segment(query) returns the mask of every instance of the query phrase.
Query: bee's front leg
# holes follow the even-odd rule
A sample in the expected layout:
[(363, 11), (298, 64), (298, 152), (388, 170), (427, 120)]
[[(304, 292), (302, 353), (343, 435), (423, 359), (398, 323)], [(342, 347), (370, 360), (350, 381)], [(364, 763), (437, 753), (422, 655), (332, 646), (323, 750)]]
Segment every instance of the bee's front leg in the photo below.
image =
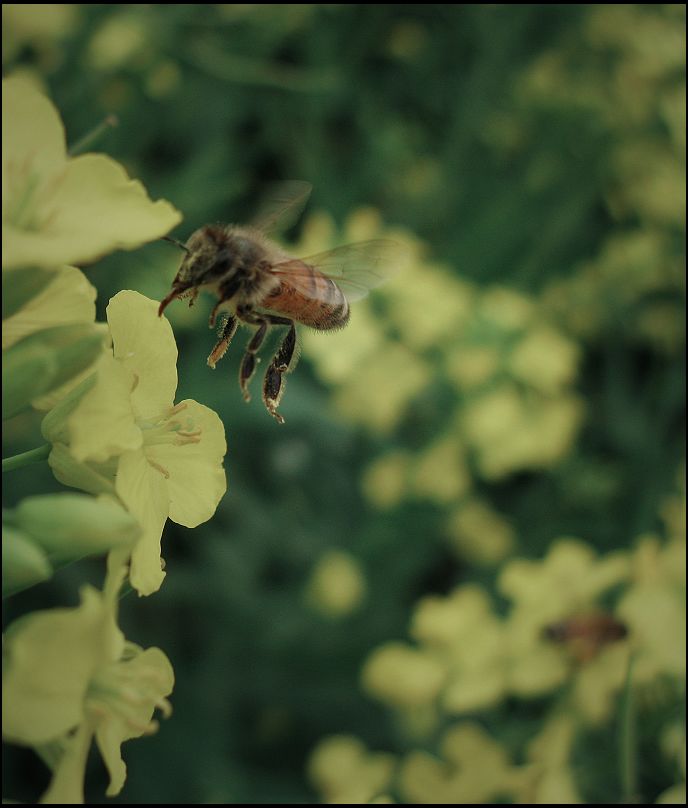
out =
[(236, 294), (240, 287), (240, 280), (236, 278), (233, 278), (220, 286), (218, 292), (219, 299), (212, 310), (209, 319), (209, 327), (214, 329), (218, 310), (221, 306), (231, 300)]
[(211, 352), (207, 360), (208, 366), (214, 369), (218, 361), (224, 356), (235, 333), (238, 327), (238, 319), (234, 316), (228, 316), (224, 324), (218, 341)]

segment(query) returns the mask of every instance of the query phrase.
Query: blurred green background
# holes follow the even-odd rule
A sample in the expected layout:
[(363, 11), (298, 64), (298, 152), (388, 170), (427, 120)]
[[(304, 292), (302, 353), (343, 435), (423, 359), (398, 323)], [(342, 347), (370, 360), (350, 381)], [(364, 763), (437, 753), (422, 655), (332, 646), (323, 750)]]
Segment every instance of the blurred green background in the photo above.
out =
[[(174, 715), (154, 737), (125, 746), (129, 780), (117, 803), (319, 802), (305, 769), (318, 741), (333, 733), (353, 733), (372, 748), (401, 753), (412, 744), (397, 720), (360, 685), (360, 671), (369, 653), (384, 642), (403, 639), (418, 599), (475, 582), (494, 594), (498, 565), (513, 557), (542, 558), (557, 537), (575, 536), (602, 553), (633, 548), (640, 535), (662, 532), (661, 508), (679, 489), (684, 450), (685, 5), (511, 5), (366, 4), (298, 5), (3, 5), (5, 74), (26, 72), (42, 83), (63, 116), (71, 145), (113, 113), (120, 122), (92, 147), (119, 160), (157, 198), (164, 197), (183, 213), (180, 240), (204, 223), (248, 220), (266, 186), (279, 179), (307, 179), (315, 188), (305, 216), (287, 237), (307, 255), (341, 242), (385, 236), (405, 244), (408, 262), (398, 277), (355, 308), (344, 332), (305, 336), (302, 360), (287, 384), (281, 428), (264, 412), (254, 379), (254, 401), (245, 406), (236, 385), (243, 333), (214, 373), (204, 363), (215, 339), (206, 326), (212, 300), (167, 309), (179, 346), (179, 393), (216, 409), (226, 425), (228, 491), (213, 520), (192, 532), (168, 522), (162, 543), (168, 574), (161, 592), (148, 599), (124, 598), (122, 621), (130, 640), (163, 648), (175, 667)], [(105, 258), (86, 272), (97, 289), (100, 319), (110, 296), (127, 287), (160, 300), (180, 263), (174, 247), (160, 243)], [(575, 757), (584, 801), (618, 801), (616, 762), (606, 730), (591, 734)], [(480, 718), (516, 756), (552, 704), (543, 698), (497, 700)], [(658, 707), (643, 729), (642, 801), (651, 802), (676, 780), (668, 764), (652, 764), (662, 713), (680, 709), (681, 695)], [(7, 750), (5, 796), (30, 802), (47, 775), (29, 751)], [(53, 582), (13, 600), (7, 618), (37, 605), (73, 604), (85, 567), (64, 569)], [(29, 494), (59, 489), (46, 466), (14, 472), (4, 487), (8, 505)], [(39, 445), (38, 418), (18, 420), (4, 436), (5, 456)], [(104, 771), (94, 756), (87, 801), (103, 802)]]

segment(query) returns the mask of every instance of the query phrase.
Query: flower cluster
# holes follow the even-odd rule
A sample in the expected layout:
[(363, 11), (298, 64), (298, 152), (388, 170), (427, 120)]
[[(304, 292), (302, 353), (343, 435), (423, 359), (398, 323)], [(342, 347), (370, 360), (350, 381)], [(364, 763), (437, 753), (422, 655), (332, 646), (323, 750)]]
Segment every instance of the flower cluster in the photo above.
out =
[(82, 586), (79, 606), (26, 613), (6, 630), (3, 681), (3, 738), (35, 748), (52, 769), (52, 780), (40, 802), (62, 804), (83, 803), (86, 760), (94, 740), (110, 774), (109, 797), (121, 792), (127, 773), (120, 751), (122, 742), (155, 731), (154, 710), (169, 716), (174, 674), (166, 655), (158, 648), (144, 649), (126, 640), (118, 625), (118, 604), (125, 579), (141, 596), (156, 592), (164, 578), (159, 544), (167, 518), (191, 528), (211, 518), (227, 487), (222, 463), (226, 448), (223, 424), (214, 412), (190, 399), (175, 404), (177, 349), (169, 322), (157, 316), (158, 303), (134, 291), (122, 291), (109, 301), (106, 324), (95, 323), (95, 289), (75, 264), (90, 263), (117, 248), (131, 249), (165, 234), (181, 217), (167, 201), (152, 202), (141, 184), (128, 178), (122, 167), (104, 155), (68, 156), (61, 119), (49, 100), (25, 79), (11, 78), (3, 82), (3, 418), (7, 419), (5, 436), (16, 445), (15, 424), (31, 422), (31, 412), (45, 410), (40, 430), (47, 445), (3, 460), (3, 472), (47, 458), (57, 480), (81, 492), (30, 496), (3, 512), (3, 593), (9, 595), (49, 578), (58, 567), (87, 555), (108, 554), (103, 590)]
[[(333, 405), (341, 416), (388, 437), (388, 443), (403, 443), (406, 423), (427, 405), (428, 390), (439, 391), (447, 402), (443, 430), (411, 449), (390, 449), (371, 462), (363, 476), (363, 493), (374, 506), (387, 511), (406, 499), (425, 500), (447, 509), (444, 528), (446, 539), (460, 557), (488, 567), (503, 559), (515, 548), (515, 535), (509, 524), (476, 490), (482, 482), (498, 482), (517, 472), (549, 470), (569, 454), (584, 418), (584, 405), (575, 388), (581, 351), (529, 295), (501, 286), (482, 287), (455, 277), (447, 268), (427, 261), (424, 247), (406, 232), (384, 227), (376, 211), (362, 208), (348, 219), (340, 239), (352, 242), (381, 237), (397, 241), (406, 263), (394, 280), (376, 292), (375, 301), (360, 301), (353, 313), (356, 327), (320, 340), (317, 335), (304, 334), (304, 351), (324, 381), (333, 389)], [(339, 241), (331, 218), (315, 213), (306, 223), (297, 252), (304, 255), (322, 250)], [(386, 318), (377, 317), (375, 307), (384, 306)]]
[[(666, 527), (663, 536), (640, 536), (633, 551), (599, 555), (581, 539), (557, 539), (543, 560), (514, 558), (503, 565), (497, 580), (499, 593), (510, 605), (503, 616), (485, 588), (474, 584), (463, 584), (445, 596), (427, 596), (416, 604), (409, 629), (413, 642), (388, 642), (373, 650), (360, 672), (363, 690), (392, 709), (405, 735), (420, 747), (402, 756), (368, 752), (358, 738), (337, 736), (324, 739), (312, 753), (309, 772), (314, 786), (331, 802), (369, 802), (381, 795), (398, 795), (403, 803), (486, 803), (502, 797), (520, 802), (560, 804), (582, 802), (571, 763), (577, 739), (616, 720), (617, 699), (628, 697), (629, 680), (638, 699), (654, 698), (672, 682), (678, 691), (685, 676), (685, 500), (671, 496), (662, 511)], [(504, 746), (468, 718), (499, 707), (507, 698), (524, 702), (548, 698), (553, 703), (541, 727), (522, 751), (523, 762), (516, 766)], [(663, 730), (668, 754), (680, 758), (679, 725), (670, 721)], [(682, 789), (678, 785), (658, 801), (670, 802)], [(365, 795), (359, 795), (352, 784), (364, 784)], [(354, 767), (356, 776), (339, 776)]]

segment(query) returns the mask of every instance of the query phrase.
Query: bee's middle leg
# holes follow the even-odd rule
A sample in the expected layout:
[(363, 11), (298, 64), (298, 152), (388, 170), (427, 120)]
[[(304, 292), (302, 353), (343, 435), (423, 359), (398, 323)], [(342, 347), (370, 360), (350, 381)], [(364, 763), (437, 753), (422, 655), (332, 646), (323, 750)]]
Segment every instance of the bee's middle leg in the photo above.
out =
[(260, 315), (246, 308), (237, 309), (237, 315), (245, 322), (258, 326), (246, 349), (240, 368), (239, 380), (242, 393), (245, 401), (250, 402), (250, 393), (248, 389), (248, 385), (255, 371), (258, 360), (257, 353), (261, 346), (269, 329), (270, 321), (266, 316)]

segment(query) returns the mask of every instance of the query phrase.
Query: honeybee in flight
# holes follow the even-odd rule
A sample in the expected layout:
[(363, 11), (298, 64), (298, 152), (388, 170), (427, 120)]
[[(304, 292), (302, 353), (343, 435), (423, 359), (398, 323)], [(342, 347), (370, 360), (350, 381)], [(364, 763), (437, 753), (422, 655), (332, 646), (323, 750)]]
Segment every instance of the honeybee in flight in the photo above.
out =
[(611, 615), (603, 612), (594, 611), (575, 615), (558, 622), (546, 626), (543, 631), (544, 638), (552, 642), (567, 646), (574, 657), (580, 662), (587, 662), (594, 658), (605, 645), (625, 639), (628, 635), (628, 627)]
[(343, 328), (350, 318), (349, 303), (365, 296), (369, 290), (383, 282), (395, 269), (398, 247), (393, 241), (375, 240), (341, 247), (310, 257), (294, 258), (268, 237), (294, 222), (310, 195), (311, 185), (304, 182), (288, 182), (279, 186), (251, 225), (207, 225), (196, 230), (184, 245), (169, 238), (186, 252), (168, 295), (160, 303), (159, 316), (174, 299), (190, 297), (190, 306), (201, 290), (209, 291), (218, 298), (208, 323), (213, 328), (219, 315), (223, 320), (218, 340), (206, 361), (212, 369), (225, 353), (240, 323), (256, 327), (240, 365), (239, 384), (245, 400), (250, 401), (248, 386), (256, 368), (258, 352), (271, 326), (287, 326), (288, 330), (265, 374), (263, 388), (263, 400), (268, 411), (280, 424), (285, 421), (277, 409), (284, 391), (284, 375), (293, 370), (296, 363), (296, 322), (323, 332)]

